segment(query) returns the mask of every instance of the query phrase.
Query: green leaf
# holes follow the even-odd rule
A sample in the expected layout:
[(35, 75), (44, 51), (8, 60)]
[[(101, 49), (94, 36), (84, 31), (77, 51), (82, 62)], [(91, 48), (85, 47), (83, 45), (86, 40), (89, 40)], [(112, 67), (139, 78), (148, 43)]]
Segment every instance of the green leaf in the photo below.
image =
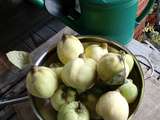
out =
[(31, 57), (29, 53), (24, 51), (11, 51), (7, 53), (6, 54), (6, 55), (9, 61), (14, 65), (20, 69), (22, 69), (27, 66), (27, 65), (32, 63)]

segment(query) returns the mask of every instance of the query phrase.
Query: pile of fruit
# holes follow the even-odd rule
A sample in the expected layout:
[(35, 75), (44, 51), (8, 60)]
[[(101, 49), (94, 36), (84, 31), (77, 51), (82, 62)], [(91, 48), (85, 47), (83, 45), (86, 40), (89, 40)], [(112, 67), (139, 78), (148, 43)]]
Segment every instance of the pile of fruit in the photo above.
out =
[(133, 103), (136, 99), (138, 95), (138, 90), (136, 85), (128, 77), (134, 65), (134, 61), (132, 55), (128, 54), (123, 51), (118, 51), (117, 49), (113, 48), (106, 43), (82, 43), (76, 36), (70, 35), (64, 35), (57, 45), (57, 54), (58, 58), (61, 63), (60, 65), (54, 65), (54, 63), (48, 67), (44, 66), (34, 66), (28, 74), (26, 78), (26, 84), (28, 92), (32, 95), (38, 98), (45, 99), (49, 99), (51, 105), (57, 112), (57, 120), (88, 120), (93, 119), (116, 120), (127, 120), (129, 116), (129, 104)]

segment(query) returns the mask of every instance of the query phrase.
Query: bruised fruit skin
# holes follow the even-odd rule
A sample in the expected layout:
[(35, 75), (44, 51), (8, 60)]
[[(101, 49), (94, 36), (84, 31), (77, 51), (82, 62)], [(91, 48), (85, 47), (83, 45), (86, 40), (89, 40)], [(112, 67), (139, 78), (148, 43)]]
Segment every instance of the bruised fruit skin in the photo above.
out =
[(119, 92), (115, 91), (110, 91), (106, 93), (100, 97), (96, 105), (96, 110), (97, 114), (101, 116), (104, 120), (126, 120), (128, 119), (129, 111), (129, 106), (126, 100)]
[(91, 87), (94, 83), (94, 82), (96, 75), (96, 63), (93, 59), (87, 58), (77, 58), (67, 63), (64, 67), (61, 74), (61, 78), (65, 85), (77, 89), (78, 92), (82, 92)]
[(124, 83), (126, 78), (128, 77), (129, 73), (129, 67), (126, 63), (125, 65), (125, 69), (124, 69), (120, 72), (112, 77), (112, 79), (106, 82), (108, 85), (120, 85)]
[(85, 50), (85, 55), (86, 57), (94, 59), (95, 61), (99, 61), (99, 59), (103, 56), (108, 53), (108, 48), (107, 50), (108, 45), (106, 43), (103, 43), (99, 44), (93, 44), (88, 46)]
[(60, 111), (58, 110), (60, 109), (62, 105), (67, 104), (71, 102), (76, 100), (76, 91), (72, 90), (74, 89), (69, 88), (65, 87), (67, 86), (61, 85), (56, 91), (52, 97), (50, 98), (51, 104), (56, 111)]
[(120, 92), (126, 99), (129, 104), (134, 102), (136, 99), (138, 95), (138, 91), (137, 86), (131, 81), (133, 80), (127, 79), (125, 83), (118, 88)]
[(57, 47), (57, 53), (58, 57), (63, 64), (65, 64), (69, 61), (75, 58), (79, 58), (77, 57), (84, 52), (84, 49), (82, 44), (79, 40), (79, 39), (72, 35), (64, 35), (61, 41), (58, 42)]
[(61, 107), (59, 113), (58, 111), (58, 116), (57, 120), (90, 120), (89, 115), (89, 113), (87, 109), (82, 103), (78, 102), (71, 102), (71, 103), (64, 105)]
[[(122, 84), (122, 83), (129, 73), (128, 69), (126, 68), (127, 66), (125, 63), (122, 55), (115, 53), (109, 53), (105, 55), (98, 61), (97, 67), (97, 71), (99, 76), (101, 80), (108, 84), (108, 83), (111, 84), (115, 85), (118, 84)], [(121, 79), (117, 79), (118, 77), (118, 76), (123, 77), (122, 81)], [(124, 70), (125, 71), (126, 69), (126, 74), (122, 74)], [(114, 80), (116, 81), (113, 81)]]
[(31, 71), (28, 74), (26, 78), (26, 85), (28, 92), (34, 96), (42, 98), (48, 98), (52, 96), (56, 90), (58, 86), (58, 82), (56, 74), (49, 68), (48, 67), (40, 66), (37, 66), (33, 67)]

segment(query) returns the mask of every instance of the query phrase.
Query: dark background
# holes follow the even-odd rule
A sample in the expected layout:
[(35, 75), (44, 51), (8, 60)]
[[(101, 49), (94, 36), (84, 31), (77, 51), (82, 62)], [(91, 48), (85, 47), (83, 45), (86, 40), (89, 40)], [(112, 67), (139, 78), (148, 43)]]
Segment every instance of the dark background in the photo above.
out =
[[(52, 35), (46, 35), (47, 37), (41, 37), (45, 34), (48, 34), (49, 30), (48, 31), (46, 30), (38, 34), (38, 33), (42, 28), (43, 27), (50, 22), (54, 22), (52, 21), (55, 20), (53, 16), (49, 15), (49, 13), (43, 8), (39, 8), (28, 0), (0, 0), (0, 52), (2, 52), (4, 53), (10, 50), (17, 49), (31, 51), (33, 48), (29, 49), (24, 47), (27, 47), (25, 46), (32, 47), (33, 47), (32, 43), (33, 45), (34, 40), (29, 40), (30, 43), (26, 43), (29, 45), (21, 45), (29, 41), (27, 40), (25, 39), (30, 39), (34, 37), (36, 32), (37, 35), (34, 39), (38, 37), (42, 40), (35, 41), (39, 43), (34, 44), (34, 47), (36, 47), (39, 45), (51, 36)], [(52, 34), (51, 31), (50, 34)]]

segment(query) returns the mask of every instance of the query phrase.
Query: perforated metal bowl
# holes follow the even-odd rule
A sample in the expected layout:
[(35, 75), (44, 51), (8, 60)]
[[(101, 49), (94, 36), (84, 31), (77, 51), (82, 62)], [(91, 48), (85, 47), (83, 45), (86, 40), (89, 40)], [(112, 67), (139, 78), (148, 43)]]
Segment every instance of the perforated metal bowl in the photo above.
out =
[[(142, 101), (144, 90), (144, 78), (142, 70), (140, 65), (137, 59), (136, 58), (129, 50), (122, 46), (116, 43), (100, 37), (94, 36), (77, 36), (81, 42), (85, 43), (92, 42), (100, 43), (105, 42), (110, 46), (111, 46), (119, 50), (122, 50), (132, 55), (135, 63), (133, 68), (129, 76), (129, 78), (133, 79), (133, 81), (136, 85), (138, 88), (138, 96), (135, 102), (134, 103), (129, 105), (129, 119), (127, 120), (131, 120), (132, 118), (135, 114), (139, 106)], [(32, 105), (32, 107), (36, 116), (41, 120), (56, 120), (56, 116), (57, 112), (52, 108), (48, 100), (41, 99), (36, 97), (30, 96)], [(39, 65), (46, 65), (46, 66), (50, 64), (50, 63), (57, 62), (59, 61), (56, 52), (56, 47), (54, 48), (52, 48), (42, 55), (39, 59), (36, 64)]]

